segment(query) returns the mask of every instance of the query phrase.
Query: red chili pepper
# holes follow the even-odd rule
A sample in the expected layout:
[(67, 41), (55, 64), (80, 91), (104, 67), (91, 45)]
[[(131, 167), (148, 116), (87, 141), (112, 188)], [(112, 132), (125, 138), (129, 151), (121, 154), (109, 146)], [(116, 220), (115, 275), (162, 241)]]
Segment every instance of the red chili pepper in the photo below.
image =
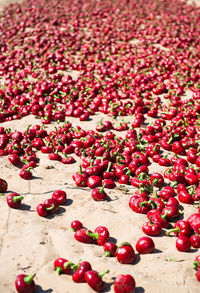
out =
[(60, 204), (58, 205), (63, 205), (65, 203), (67, 199), (66, 192), (61, 190), (58, 190), (54, 191), (52, 195), (52, 199), (54, 199)]
[(21, 206), (21, 201), (23, 198), (23, 196), (22, 196), (17, 193), (12, 193), (8, 195), (7, 198), (7, 203), (9, 207), (17, 209), (18, 208)]
[(117, 245), (111, 242), (105, 242), (103, 246), (104, 252), (105, 252), (105, 256), (107, 257), (114, 256), (112, 257), (116, 256)]
[(169, 210), (168, 210), (163, 214), (162, 214), (158, 211), (152, 215), (151, 219), (152, 223), (156, 223), (160, 224), (163, 228), (167, 228), (169, 224), (168, 221), (167, 216), (169, 212)]
[(30, 180), (32, 177), (32, 173), (29, 171), (34, 168), (30, 167), (26, 169), (22, 169), (19, 174), (20, 177), (26, 180)]
[(10, 154), (8, 157), (8, 159), (11, 163), (12, 164), (15, 166), (19, 166), (21, 162), (19, 155), (15, 154)]
[(7, 190), (8, 186), (7, 182), (3, 179), (0, 178), (0, 193), (5, 193)]
[(160, 189), (159, 196), (160, 197), (165, 201), (167, 201), (170, 197), (174, 197), (175, 196), (175, 192), (173, 188), (170, 186), (165, 186), (161, 191)]
[(105, 185), (104, 183), (103, 187), (99, 188), (96, 188), (92, 190), (92, 195), (91, 193), (92, 198), (96, 201), (103, 201), (107, 199), (107, 193), (104, 191)]
[(46, 217), (48, 213), (48, 212), (43, 203), (39, 203), (41, 204), (38, 204), (36, 210), (37, 208), (37, 211), (38, 215), (42, 217)]
[(135, 291), (136, 284), (135, 280), (131, 275), (127, 274), (128, 275), (118, 275), (115, 280), (114, 283), (114, 292), (117, 293), (134, 293)]
[(49, 213), (54, 213), (59, 209), (59, 205), (58, 201), (52, 198), (45, 200), (44, 205), (45, 209), (48, 210)]
[(88, 176), (87, 182), (87, 186), (92, 189), (98, 187), (102, 185), (102, 180), (99, 176), (93, 175), (89, 177)]
[(103, 181), (103, 185), (105, 185), (105, 188), (110, 189), (114, 189), (116, 186), (115, 182), (111, 179), (104, 179)]
[(109, 273), (109, 270), (106, 270), (104, 273), (100, 274), (98, 272), (91, 270), (90, 271), (86, 271), (85, 274), (85, 280), (92, 289), (97, 292), (101, 292), (102, 291), (104, 286), (104, 281), (103, 283), (102, 277), (107, 273)]
[(200, 213), (195, 213), (191, 215), (190, 215), (187, 220), (187, 221), (193, 229), (195, 232), (199, 233), (200, 229), (199, 231), (200, 225)]
[(119, 262), (123, 264), (132, 264), (135, 260), (136, 257), (135, 252), (132, 246), (131, 245), (131, 244), (124, 242), (126, 243), (123, 243), (119, 246), (118, 247), (116, 252), (116, 256), (118, 261)]
[(91, 237), (95, 240), (96, 240), (98, 245), (100, 246), (104, 245), (104, 243), (108, 240), (109, 236), (109, 233), (106, 227), (100, 226), (98, 226), (94, 231), (94, 233), (92, 233), (88, 231), (85, 233), (90, 237)]
[(87, 230), (84, 228), (81, 229), (76, 231), (74, 235), (74, 238), (78, 241), (80, 242), (89, 244), (92, 243), (93, 239), (93, 238), (87, 235), (87, 232), (93, 233), (89, 230)]
[(25, 274), (21, 274), (17, 276), (15, 282), (15, 286), (18, 293), (33, 293), (35, 289), (35, 283), (33, 279), (35, 275), (31, 275), (29, 276)]
[(191, 246), (194, 248), (199, 249), (200, 247), (200, 236), (198, 235), (191, 235), (190, 238)]
[(163, 176), (159, 173), (153, 173), (150, 177), (150, 182), (153, 186), (160, 187), (164, 185), (164, 180)]
[(136, 250), (137, 250), (139, 254), (145, 254), (152, 253), (155, 248), (155, 245), (153, 241), (150, 237), (146, 236), (142, 236), (144, 237), (139, 238), (136, 243)]
[(54, 268), (58, 274), (58, 275), (63, 274), (69, 274), (71, 270), (71, 266), (74, 265), (74, 264), (70, 262), (66, 259), (62, 258), (57, 258), (56, 260), (55, 258), (54, 264)]
[(145, 214), (151, 209), (151, 205), (146, 201), (146, 198), (134, 196), (132, 196), (129, 201), (129, 205), (130, 207), (134, 212), (139, 213)]
[(176, 247), (178, 251), (185, 252), (189, 251), (191, 247), (191, 243), (189, 238), (185, 236), (179, 236), (176, 241)]
[(188, 204), (193, 204), (194, 202), (193, 197), (186, 191), (180, 191), (178, 194), (178, 199), (181, 203)]
[(162, 230), (162, 226), (161, 223), (153, 223), (149, 221), (150, 222), (145, 222), (142, 227), (143, 232), (147, 235), (150, 236), (156, 236), (160, 235)]
[(193, 264), (193, 268), (195, 269), (199, 269), (200, 267), (200, 255), (199, 255), (195, 257), (195, 260)]
[(72, 266), (73, 270), (72, 278), (74, 282), (79, 283), (85, 282), (85, 273), (88, 271), (92, 270), (91, 264), (89, 262), (85, 261), (81, 262), (80, 264)]
[(71, 229), (74, 233), (75, 232), (78, 230), (82, 229), (83, 228), (83, 224), (79, 221), (77, 220), (75, 220), (71, 222)]
[(166, 231), (166, 235), (168, 236), (171, 234), (169, 233), (173, 233), (177, 236), (183, 236), (190, 237), (192, 233), (192, 229), (190, 225), (187, 221), (181, 220), (180, 220), (176, 222), (174, 228), (171, 229)]

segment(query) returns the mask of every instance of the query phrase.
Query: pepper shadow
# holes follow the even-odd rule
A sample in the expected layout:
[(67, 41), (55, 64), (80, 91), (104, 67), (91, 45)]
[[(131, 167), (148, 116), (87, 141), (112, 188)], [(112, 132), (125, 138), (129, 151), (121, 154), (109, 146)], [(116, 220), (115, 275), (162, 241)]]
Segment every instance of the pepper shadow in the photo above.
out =
[(62, 207), (60, 207), (58, 211), (54, 213), (47, 215), (46, 219), (47, 218), (48, 219), (52, 219), (52, 218), (61, 216), (62, 214), (66, 212), (66, 209)]
[(139, 263), (141, 259), (140, 254), (138, 253), (136, 253), (136, 257), (134, 263), (133, 261), (133, 265), (135, 265)]
[(33, 212), (33, 210), (31, 210), (31, 206), (27, 204), (23, 203), (22, 204), (19, 210), (26, 211)]
[(144, 293), (145, 291), (143, 287), (136, 287), (135, 289), (135, 293)]
[(49, 293), (53, 292), (53, 289), (50, 288), (46, 290), (44, 290), (41, 286), (37, 285), (36, 284), (34, 292), (37, 293)]
[(114, 280), (113, 282), (109, 282), (108, 284), (108, 282), (104, 282), (104, 287), (102, 292), (109, 292), (111, 290), (111, 286), (114, 284)]
[(72, 201), (74, 200), (70, 199), (67, 198), (66, 202), (61, 206), (69, 206), (74, 202)]
[(115, 201), (119, 199), (119, 197), (115, 198), (116, 199), (113, 199), (108, 195), (106, 199), (107, 202), (110, 202)]
[(113, 237), (109, 237), (108, 242), (110, 242), (116, 244), (117, 243), (117, 239)]

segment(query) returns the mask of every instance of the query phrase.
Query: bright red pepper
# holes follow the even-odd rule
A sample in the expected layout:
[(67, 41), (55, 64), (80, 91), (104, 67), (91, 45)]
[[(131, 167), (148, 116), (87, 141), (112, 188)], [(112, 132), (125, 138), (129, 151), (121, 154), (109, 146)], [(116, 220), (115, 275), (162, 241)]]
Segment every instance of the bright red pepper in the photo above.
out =
[(30, 275), (30, 276), (23, 274), (21, 274), (17, 276), (15, 282), (15, 286), (18, 293), (33, 293), (35, 289), (35, 283), (33, 279), (35, 275)]
[(106, 257), (115, 256), (116, 256), (117, 245), (111, 242), (105, 242), (103, 246), (103, 247), (105, 254)]
[(85, 282), (85, 273), (88, 271), (92, 270), (91, 264), (90, 263), (86, 261), (82, 261), (80, 264), (72, 266), (73, 270), (72, 278), (74, 282), (79, 283)]
[(109, 233), (107, 228), (102, 226), (98, 226), (94, 231), (94, 233), (92, 233), (88, 231), (85, 233), (90, 237), (92, 237), (95, 241), (96, 239), (97, 244), (100, 246), (104, 245), (104, 243), (108, 240), (109, 236)]
[(136, 250), (137, 250), (139, 254), (145, 254), (152, 253), (155, 248), (155, 246), (154, 242), (151, 238), (147, 236), (142, 236), (144, 237), (141, 237), (137, 240), (136, 245)]
[(174, 228), (171, 229), (166, 231), (166, 235), (168, 236), (171, 234), (169, 233), (173, 233), (177, 236), (183, 236), (190, 237), (192, 233), (192, 229), (190, 225), (187, 221), (181, 220), (180, 220), (176, 222)]
[(114, 292), (117, 293), (134, 293), (135, 291), (136, 284), (135, 280), (131, 275), (127, 274), (128, 275), (118, 275), (115, 280), (114, 283)]
[(91, 270), (87, 271), (86, 270), (84, 277), (85, 275), (85, 280), (92, 289), (97, 292), (101, 292), (102, 291), (104, 286), (104, 281), (103, 283), (102, 277), (107, 273), (109, 273), (109, 270), (106, 270), (104, 273), (100, 274), (98, 272)]
[(7, 203), (9, 207), (17, 209), (18, 208), (21, 206), (21, 201), (23, 198), (23, 196), (22, 196), (17, 193), (10, 193), (7, 197)]
[(135, 252), (132, 246), (131, 245), (131, 244), (124, 242), (126, 243), (123, 243), (119, 246), (118, 247), (116, 252), (116, 256), (118, 261), (119, 262), (123, 264), (132, 264), (135, 260), (136, 257)]

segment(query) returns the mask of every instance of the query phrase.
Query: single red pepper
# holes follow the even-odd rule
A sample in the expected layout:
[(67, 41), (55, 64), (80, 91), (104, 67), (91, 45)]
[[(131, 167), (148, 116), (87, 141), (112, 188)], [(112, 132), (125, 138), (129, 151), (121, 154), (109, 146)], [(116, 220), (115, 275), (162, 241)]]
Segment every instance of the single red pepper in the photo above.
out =
[(178, 251), (185, 252), (189, 251), (191, 247), (191, 243), (189, 238), (185, 236), (179, 236), (176, 241), (176, 247)]
[(115, 182), (111, 179), (104, 179), (103, 181), (103, 185), (105, 185), (105, 188), (110, 189), (114, 189), (116, 186)]
[(104, 286), (104, 281), (103, 283), (102, 277), (107, 273), (109, 273), (109, 270), (106, 270), (104, 273), (100, 274), (97, 272), (93, 270), (89, 270), (91, 271), (86, 271), (84, 277), (85, 275), (85, 280), (92, 289), (97, 292), (101, 292), (102, 291)]
[(21, 206), (21, 201), (23, 198), (23, 196), (22, 196), (17, 193), (12, 193), (8, 195), (7, 198), (7, 203), (9, 207), (17, 209), (18, 208)]
[(123, 243), (119, 246), (118, 247), (116, 252), (116, 256), (118, 261), (119, 262), (123, 264), (132, 264), (135, 260), (136, 257), (135, 252), (132, 246), (131, 245), (131, 244), (124, 242), (126, 243)]
[(195, 213), (191, 215), (190, 215), (187, 220), (187, 221), (193, 229), (195, 232), (199, 233), (200, 229), (199, 231), (200, 225), (200, 213)]
[(199, 255), (195, 257), (195, 260), (193, 264), (193, 268), (196, 269), (200, 269), (200, 255)]
[(85, 282), (85, 273), (88, 271), (92, 270), (91, 264), (89, 262), (85, 261), (81, 262), (80, 264), (72, 266), (73, 271), (72, 278), (74, 282), (79, 283)]
[(54, 268), (58, 274), (58, 275), (63, 274), (69, 274), (71, 270), (71, 266), (74, 265), (74, 264), (70, 262), (66, 259), (62, 258), (57, 258), (56, 260), (55, 258), (54, 264)]
[(180, 220), (176, 222), (174, 228), (171, 229), (166, 231), (166, 236), (168, 236), (171, 234), (169, 233), (173, 233), (177, 236), (183, 236), (190, 237), (192, 233), (192, 229), (190, 225), (187, 221), (181, 220)]
[(114, 292), (117, 293), (134, 293), (135, 291), (136, 284), (135, 280), (131, 275), (127, 274), (128, 275), (118, 275), (115, 280), (114, 283)]
[(109, 236), (109, 233), (107, 228), (102, 226), (98, 226), (94, 231), (94, 233), (92, 233), (88, 231), (85, 233), (90, 237), (92, 237), (95, 241), (96, 239), (97, 244), (100, 246), (104, 245), (104, 243), (108, 240)]
[(3, 179), (0, 178), (0, 193), (5, 193), (7, 190), (8, 186), (7, 182)]
[(100, 188), (96, 188), (92, 190), (92, 195), (91, 193), (92, 198), (96, 201), (103, 201), (107, 199), (107, 194), (104, 190), (105, 186), (105, 184)]
[(117, 245), (111, 242), (105, 242), (103, 246), (104, 252), (105, 252), (105, 256), (107, 257), (114, 256), (112, 257), (116, 256)]
[(55, 191), (54, 191), (52, 195), (52, 199), (54, 199), (61, 205), (63, 205), (66, 201), (67, 199), (66, 192), (61, 190), (57, 190)]
[(194, 248), (199, 249), (200, 247), (200, 236), (198, 235), (191, 235), (190, 238), (191, 246)]
[(21, 162), (19, 155), (15, 154), (10, 154), (8, 157), (8, 159), (11, 163), (12, 164), (15, 166), (19, 166)]
[(101, 177), (95, 175), (91, 175), (93, 176), (88, 177), (87, 182), (87, 186), (92, 189), (93, 189), (102, 185), (102, 181)]
[(59, 205), (58, 201), (52, 198), (45, 200), (44, 205), (45, 209), (48, 210), (49, 213), (54, 213), (59, 209)]
[(145, 222), (142, 227), (143, 232), (147, 235), (150, 236), (156, 236), (160, 235), (162, 230), (162, 226), (161, 223), (155, 223), (148, 221), (149, 222)]
[(33, 279), (35, 275), (31, 275), (29, 276), (25, 274), (21, 274), (17, 275), (15, 282), (15, 286), (18, 293), (30, 293), (34, 292), (35, 288), (35, 283)]
[(174, 197), (175, 196), (175, 192), (173, 188), (170, 186), (166, 186), (157, 194), (159, 194), (159, 198), (160, 197), (165, 201), (167, 201), (170, 197)]
[(153, 186), (158, 187), (160, 187), (164, 185), (164, 180), (163, 176), (159, 173), (154, 173), (152, 174), (151, 174), (150, 178), (150, 182)]
[(32, 177), (32, 173), (29, 171), (34, 168), (30, 167), (26, 169), (22, 169), (19, 174), (20, 177), (26, 180), (30, 180)]
[(134, 212), (139, 213), (145, 214), (151, 209), (151, 205), (146, 201), (146, 198), (140, 197), (132, 196), (129, 201), (129, 205), (130, 207)]
[(42, 217), (46, 217), (48, 213), (48, 212), (43, 203), (39, 203), (41, 204), (38, 204), (36, 210), (37, 208), (37, 211), (38, 215)]
[(77, 220), (75, 220), (71, 222), (71, 229), (74, 233), (75, 232), (78, 230), (82, 229), (83, 228), (83, 224), (79, 221)]
[(178, 195), (178, 199), (181, 203), (188, 204), (193, 204), (194, 202), (192, 195), (188, 192), (183, 190), (179, 192)]
[[(92, 244), (93, 238), (87, 235), (87, 233), (88, 231), (84, 228), (81, 229), (76, 231), (74, 235), (74, 238), (78, 241), (80, 242), (90, 244), (91, 242)], [(91, 232), (90, 229), (89, 232)]]
[(139, 254), (145, 254), (152, 253), (155, 248), (155, 245), (153, 241), (150, 237), (146, 236), (142, 236), (144, 237), (141, 237), (137, 240), (136, 245), (136, 250), (137, 250)]

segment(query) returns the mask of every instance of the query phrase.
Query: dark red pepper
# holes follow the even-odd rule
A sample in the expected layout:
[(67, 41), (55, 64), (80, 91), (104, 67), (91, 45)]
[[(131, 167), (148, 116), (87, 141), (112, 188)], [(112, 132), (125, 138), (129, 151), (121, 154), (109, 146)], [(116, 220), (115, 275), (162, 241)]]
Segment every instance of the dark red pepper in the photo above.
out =
[(22, 196), (17, 193), (12, 193), (8, 195), (7, 198), (7, 203), (9, 207), (17, 209), (18, 208), (21, 206), (21, 201), (23, 198), (23, 196)]
[(91, 264), (90, 263), (86, 261), (82, 261), (80, 264), (72, 266), (73, 271), (72, 278), (74, 282), (79, 283), (85, 282), (85, 273), (88, 271), (92, 270)]
[(105, 252), (105, 256), (107, 257), (114, 256), (112, 257), (116, 256), (117, 245), (111, 242), (105, 242), (103, 246), (104, 252)]

